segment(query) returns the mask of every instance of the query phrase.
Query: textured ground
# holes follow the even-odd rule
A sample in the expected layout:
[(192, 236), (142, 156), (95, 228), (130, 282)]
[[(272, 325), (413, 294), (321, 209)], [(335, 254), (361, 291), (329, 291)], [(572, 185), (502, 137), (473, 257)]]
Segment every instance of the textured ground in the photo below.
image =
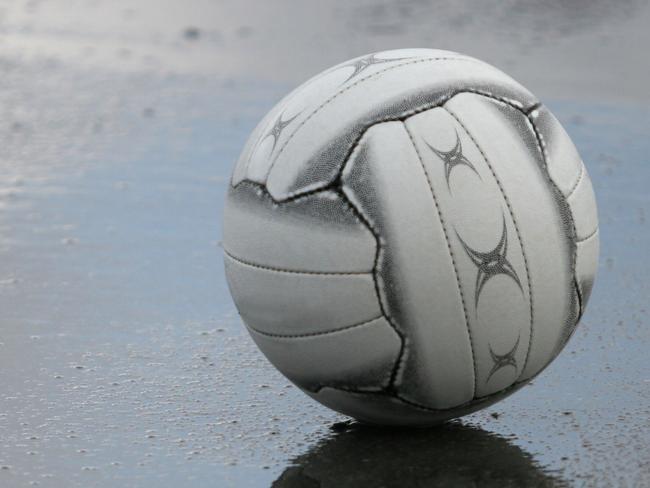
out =
[[(647, 486), (650, 482), (650, 259), (650, 199), (646, 191), (650, 181), (650, 65), (632, 54), (650, 45), (650, 8), (643, 2), (512, 3), (396, 2), (321, 2), (317, 8), (282, 0), (261, 8), (254, 2), (141, 2), (134, 8), (127, 1), (41, 2), (10, 1), (0, 7), (0, 446), (0, 486), (233, 486), (495, 486)], [(307, 76), (335, 62), (364, 52), (409, 45), (440, 47), (467, 52), (502, 67), (539, 95), (555, 112), (576, 142), (594, 181), (600, 210), (602, 249), (599, 275), (586, 317), (565, 351), (535, 383), (490, 409), (443, 428), (417, 432), (370, 429), (341, 423), (344, 419), (311, 402), (269, 366), (244, 332), (227, 292), (219, 246), (221, 205), (231, 166), (252, 126), (283, 93)]]

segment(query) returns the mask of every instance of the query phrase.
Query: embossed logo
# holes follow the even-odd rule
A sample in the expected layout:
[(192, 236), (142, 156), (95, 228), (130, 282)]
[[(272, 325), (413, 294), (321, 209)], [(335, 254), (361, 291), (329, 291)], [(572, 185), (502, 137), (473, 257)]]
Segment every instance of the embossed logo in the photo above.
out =
[(443, 151), (435, 148), (425, 141), (425, 143), (433, 153), (437, 155), (444, 162), (445, 175), (448, 188), (450, 188), (450, 176), (453, 169), (459, 166), (465, 166), (469, 168), (480, 178), (480, 176), (473, 164), (465, 157), (462, 151), (462, 145), (457, 131), (455, 131), (456, 135), (456, 142), (454, 147), (448, 151)]
[(346, 83), (356, 77), (369, 68), (374, 65), (409, 59), (405, 57), (395, 58), (388, 58), (384, 59), (380, 58), (377, 58), (375, 54), (371, 54), (355, 61), (353, 61), (340, 67), (340, 68), (350, 67), (354, 68), (352, 73), (341, 84)]
[(505, 216), (502, 215), (503, 220), (501, 237), (495, 248), (487, 252), (481, 252), (473, 249), (466, 244), (457, 232), (455, 232), (464, 249), (470, 259), (477, 268), (477, 273), (475, 287), (475, 305), (477, 308), (481, 292), (486, 283), (492, 278), (499, 275), (505, 275), (511, 278), (518, 286), (523, 294), (523, 288), (514, 268), (507, 258), (508, 237)]
[(493, 375), (494, 374), (501, 369), (510, 366), (514, 367), (516, 372), (517, 368), (515, 354), (517, 349), (520, 341), (520, 333), (513, 347), (506, 354), (500, 355), (496, 354), (492, 348), (489, 344), (489, 350), (493, 363), (493, 365), (488, 375), (486, 382), (488, 382)]
[(277, 118), (273, 126), (267, 133), (264, 138), (273, 137), (273, 143), (271, 151), (272, 152), (274, 151), (278, 140), (280, 136), (283, 131), (300, 113), (300, 112), (289, 119), (283, 120), (283, 113)]

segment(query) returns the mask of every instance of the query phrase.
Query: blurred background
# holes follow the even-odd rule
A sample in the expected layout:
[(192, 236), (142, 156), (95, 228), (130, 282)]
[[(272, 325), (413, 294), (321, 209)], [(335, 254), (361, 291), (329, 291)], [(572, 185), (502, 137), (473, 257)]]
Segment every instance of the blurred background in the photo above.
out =
[[(650, 4), (640, 0), (441, 1), (425, 0), (359, 1), (115, 0), (0, 0), (0, 405), (0, 486), (231, 486), (648, 486), (650, 482), (650, 326), (649, 307), (650, 123)], [(230, 171), (250, 130), (281, 96), (312, 75), (343, 60), (370, 52), (401, 47), (431, 47), (463, 52), (496, 65), (527, 87), (554, 111), (576, 143), (594, 180), (601, 220), (601, 265), (595, 290), (581, 326), (561, 356), (531, 386), (495, 406), (439, 429), (406, 432), (364, 428), (317, 405), (286, 382), (263, 358), (243, 329), (225, 286), (220, 245), (222, 203)]]

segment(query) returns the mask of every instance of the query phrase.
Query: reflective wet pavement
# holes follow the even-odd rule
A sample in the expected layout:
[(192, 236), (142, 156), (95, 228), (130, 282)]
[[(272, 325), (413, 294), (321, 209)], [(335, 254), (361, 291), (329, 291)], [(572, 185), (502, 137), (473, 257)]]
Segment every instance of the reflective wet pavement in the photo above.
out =
[[(146, 0), (135, 9), (124, 2), (39, 3), (27, 0), (0, 9), (0, 107), (0, 359), (0, 486), (270, 486), (647, 486), (650, 482), (650, 313), (650, 221), (650, 160), (649, 64), (634, 53), (650, 42), (644, 27), (650, 16), (645, 2), (579, 2), (571, 9), (562, 2), (515, 3), (490, 9), (497, 3), (359, 2), (330, 2), (311, 7), (287, 0), (256, 9), (241, 2), (191, 2), (187, 8)], [(361, 53), (404, 45), (435, 46), (467, 52), (501, 66), (540, 96), (566, 126), (589, 168), (599, 200), (602, 247), (599, 275), (586, 317), (564, 352), (531, 386), (489, 409), (442, 428), (419, 431), (395, 431), (358, 426), (312, 402), (270, 367), (243, 330), (226, 288), (219, 244), (221, 209), (230, 169), (250, 129), (277, 99), (305, 77), (333, 63)]]

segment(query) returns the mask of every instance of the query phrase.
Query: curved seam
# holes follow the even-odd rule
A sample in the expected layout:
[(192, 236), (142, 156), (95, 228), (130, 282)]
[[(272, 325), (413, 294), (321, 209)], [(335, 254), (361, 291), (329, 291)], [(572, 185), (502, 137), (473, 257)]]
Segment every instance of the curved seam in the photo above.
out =
[(225, 249), (223, 249), (224, 254), (229, 258), (242, 265), (266, 271), (289, 274), (315, 275), (320, 276), (357, 276), (370, 275), (372, 271), (358, 272), (338, 272), (334, 271), (330, 272), (320, 271), (298, 270), (293, 270), (268, 266), (248, 261), (235, 256)]
[(494, 398), (504, 398), (513, 392), (517, 390), (537, 377), (539, 372), (529, 379), (517, 381), (504, 389), (481, 397), (475, 397), (471, 400), (452, 407), (438, 408), (427, 406), (403, 397), (404, 396), (383, 391), (373, 391), (370, 389), (365, 389), (351, 388), (343, 386), (332, 386), (325, 384), (319, 385), (317, 392), (326, 387), (343, 391), (349, 393), (364, 395), (369, 395), (386, 396), (401, 402), (409, 406), (417, 408), (424, 411), (435, 413), (444, 413), (473, 406), (481, 403), (490, 402)]
[(576, 243), (582, 243), (592, 238), (598, 233), (599, 229), (598, 225), (596, 228), (596, 229), (585, 237), (584, 238), (576, 239)]
[(282, 200), (276, 200), (268, 191), (265, 184), (245, 178), (234, 185), (232, 185), (232, 189), (236, 189), (240, 186), (248, 185), (257, 188), (264, 193), (266, 197), (270, 199), (275, 205), (288, 204), (298, 202), (302, 200), (321, 193), (331, 192), (335, 192), (335, 186), (331, 183), (296, 194), (290, 198)]
[(522, 112), (526, 115), (530, 112), (535, 110), (540, 107), (540, 102), (536, 102), (526, 109), (524, 108), (524, 104), (517, 100), (497, 95), (487, 90), (476, 89), (468, 88), (464, 92), (472, 93), (496, 100), (500, 101), (513, 107)]
[(376, 243), (375, 257), (372, 272), (372, 277), (378, 304), (383, 316), (400, 340), (400, 349), (398, 355), (393, 364), (388, 381), (388, 388), (393, 386), (401, 368), (406, 354), (406, 336), (397, 326), (394, 320), (387, 310), (387, 306), (383, 303), (382, 291), (377, 276), (380, 262), (381, 262), (384, 250), (379, 234), (371, 221), (364, 213), (362, 209), (356, 206), (346, 192), (342, 180), (343, 173), (348, 164), (354, 159), (364, 137), (366, 133), (365, 130), (351, 148), (343, 163), (339, 169), (336, 180), (338, 183), (339, 193), (343, 201), (348, 205), (350, 209), (373, 236)]
[(577, 180), (569, 192), (565, 197), (568, 200), (578, 188), (578, 186), (582, 180), (586, 171), (583, 163), (581, 163), (581, 168), (579, 176)]
[(457, 285), (460, 297), (467, 329), (473, 366), (473, 390), (472, 397), (475, 396), (477, 388), (477, 365), (474, 350), (474, 343), (469, 322), (467, 308), (456, 263), (454, 252), (450, 243), (444, 219), (436, 198), (429, 174), (409, 128), (403, 122), (403, 126), (417, 155), (429, 187), (434, 204), (441, 223), (441, 225), (448, 249), (456, 278)]
[(529, 296), (530, 328), (529, 341), (525, 359), (521, 371), (517, 377), (523, 372), (527, 364), (533, 340), (534, 328), (534, 303), (531, 280), (531, 275), (528, 260), (520, 230), (512, 206), (499, 178), (498, 178), (492, 165), (489, 161), (486, 154), (477, 141), (467, 128), (462, 122), (456, 114), (445, 106), (441, 107), (450, 114), (455, 119), (475, 145), (481, 154), (492, 174), (497, 184), (507, 206), (514, 225), (517, 236), (522, 252), (527, 278)]
[(448, 56), (421, 58), (402, 63), (396, 64), (370, 74), (343, 88), (328, 98), (318, 106), (304, 119), (298, 125), (285, 141), (280, 148), (269, 168), (266, 174), (267, 179), (280, 156), (283, 152), (285, 148), (299, 130), (314, 116), (330, 103), (338, 97), (356, 86), (370, 79), (378, 76), (384, 73), (401, 67), (419, 63), (445, 60), (450, 61), (460, 61), (481, 62), (471, 58)]
[(258, 329), (247, 324), (245, 324), (248, 329), (255, 333), (268, 337), (284, 339), (300, 338), (304, 338), (329, 335), (332, 335), (352, 329), (368, 325), (380, 319), (385, 318), (381, 315), (362, 322), (333, 329), (327, 331), (298, 334), (278, 334), (265, 332)]
[[(359, 218), (359, 214), (352, 209), (351, 210), (350, 205), (345, 196), (340, 194), (339, 185), (331, 183), (324, 187), (318, 188), (296, 195), (290, 199), (277, 202), (263, 184), (250, 180), (244, 179), (237, 183), (237, 185), (233, 186), (233, 190), (238, 188), (241, 185), (248, 185), (255, 188), (264, 193), (264, 196), (270, 200), (273, 204), (278, 206), (286, 204), (296, 203), (309, 198), (320, 194), (329, 193), (337, 197), (342, 199), (341, 203), (343, 203), (351, 212), (357, 223), (363, 226), (372, 234), (365, 224), (363, 220)], [(370, 269), (367, 273), (372, 273)]]
[(516, 390), (525, 384), (530, 382), (534, 377), (533, 378), (524, 380), (516, 381), (504, 389), (498, 391), (481, 397), (475, 397), (471, 400), (452, 407), (438, 408), (430, 407), (410, 400), (400, 395), (395, 396), (396, 399), (414, 407), (427, 411), (436, 413), (437, 412), (442, 413), (465, 408), (485, 402), (489, 402), (493, 398), (504, 398), (509, 395), (512, 390)]
[(369, 395), (387, 396), (389, 395), (383, 387), (367, 386), (349, 386), (335, 382), (329, 383), (319, 383), (314, 385), (312, 389), (307, 388), (311, 393), (318, 394), (325, 388), (328, 388), (334, 390), (338, 390), (350, 393)]
[(399, 338), (400, 342), (400, 350), (391, 370), (388, 382), (389, 387), (393, 385), (402, 365), (404, 359), (406, 347), (406, 338), (404, 333), (398, 329), (393, 319), (388, 312), (383, 300), (380, 286), (377, 277), (378, 267), (383, 255), (383, 247), (378, 233), (363, 212), (354, 205), (345, 193), (343, 186), (341, 192), (345, 200), (353, 211), (358, 213), (359, 218), (363, 221), (364, 224), (375, 238), (376, 242), (376, 247), (375, 260), (372, 273), (372, 278), (379, 307), (382, 315)]
[[(568, 339), (573, 333), (581, 317), (583, 310), (583, 301), (582, 292), (579, 285), (576, 273), (578, 248), (577, 243), (577, 229), (573, 212), (567, 199), (553, 179), (550, 174), (548, 164), (549, 158), (544, 139), (541, 133), (534, 122), (532, 114), (525, 114), (528, 122), (536, 138), (538, 149), (541, 155), (546, 177), (551, 186), (554, 190), (558, 199), (562, 198), (568, 210), (571, 229), (570, 230), (572, 234), (567, 236), (573, 244), (573, 250), (571, 258), (571, 276), (575, 289), (576, 298), (578, 302), (578, 309), (573, 326), (560, 347), (556, 347), (556, 351), (551, 360), (557, 356)], [(544, 367), (551, 363), (549, 361)]]

